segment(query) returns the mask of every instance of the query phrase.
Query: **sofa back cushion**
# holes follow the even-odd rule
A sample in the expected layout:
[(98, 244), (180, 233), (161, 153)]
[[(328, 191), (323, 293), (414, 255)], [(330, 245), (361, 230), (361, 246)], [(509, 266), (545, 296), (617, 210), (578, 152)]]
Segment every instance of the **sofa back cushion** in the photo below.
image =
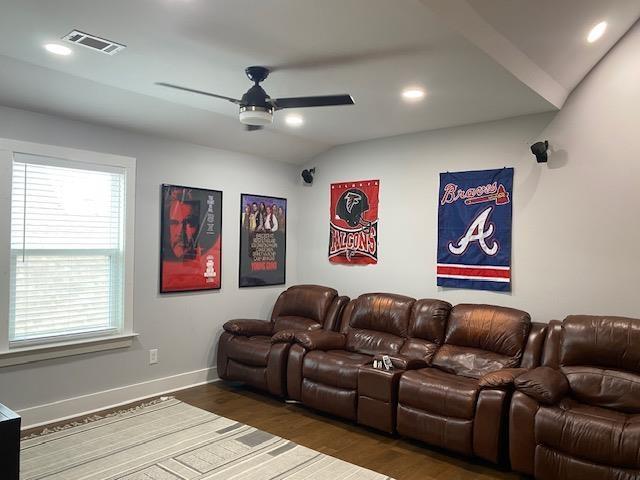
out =
[(450, 303), (439, 300), (429, 299), (419, 299), (414, 304), (411, 313), (408, 330), (408, 338), (401, 349), (400, 353), (408, 357), (421, 359), (430, 362), (438, 347), (443, 343), (447, 321), (452, 307)]
[(588, 404), (636, 414), (640, 412), (640, 319), (617, 317), (575, 315), (565, 318), (562, 327), (562, 336), (559, 345), (559, 360), (562, 372), (567, 376), (571, 390), (571, 395), (577, 400)]
[(536, 322), (532, 322), (529, 332), (525, 348), (522, 357), (520, 367), (530, 369), (540, 366), (542, 355), (544, 345), (548, 330), (548, 324)]
[(541, 366), (545, 366), (550, 368), (559, 369), (560, 365), (559, 354), (560, 356), (560, 347), (562, 335), (562, 322), (557, 320), (552, 320), (548, 323), (547, 332), (543, 347), (541, 359)]
[(449, 316), (443, 346), (439, 348), (433, 359), (433, 365), (452, 373), (478, 378), (487, 373), (504, 368), (519, 367), (531, 323), (529, 314), (520, 310), (504, 307), (485, 305), (460, 304), (453, 307)]
[[(276, 302), (272, 315), (272, 321), (275, 322), (281, 317), (301, 317), (317, 323), (323, 326), (325, 322), (327, 314), (332, 304), (338, 295), (336, 290), (331, 288), (315, 285), (297, 285), (289, 288), (282, 293)], [(294, 328), (291, 324), (288, 328)]]
[(560, 348), (560, 366), (567, 366), (588, 365), (640, 373), (640, 319), (621, 317), (589, 316), (584, 315), (567, 316), (562, 325), (562, 338)]
[(349, 316), (344, 320), (342, 331), (347, 334), (346, 350), (371, 355), (378, 353), (398, 353), (404, 342), (408, 332), (409, 319), (415, 299), (400, 295), (381, 293), (372, 293), (362, 295), (352, 304), (351, 308), (345, 309), (345, 315)]

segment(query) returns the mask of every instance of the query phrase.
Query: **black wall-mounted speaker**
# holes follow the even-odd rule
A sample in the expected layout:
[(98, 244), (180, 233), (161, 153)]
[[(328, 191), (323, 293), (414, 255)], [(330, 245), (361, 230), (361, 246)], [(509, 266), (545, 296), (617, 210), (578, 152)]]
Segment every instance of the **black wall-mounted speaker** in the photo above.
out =
[(315, 168), (310, 168), (312, 169), (306, 169), (302, 171), (301, 176), (304, 182), (309, 185), (313, 183)]
[(535, 156), (538, 163), (546, 163), (548, 159), (547, 153), (549, 144), (548, 140), (543, 142), (541, 141), (535, 143), (530, 147), (531, 151)]

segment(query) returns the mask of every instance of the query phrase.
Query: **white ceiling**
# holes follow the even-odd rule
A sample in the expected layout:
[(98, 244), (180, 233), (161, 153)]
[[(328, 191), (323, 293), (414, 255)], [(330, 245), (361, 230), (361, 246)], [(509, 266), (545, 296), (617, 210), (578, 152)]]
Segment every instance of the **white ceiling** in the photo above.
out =
[[(640, 1), (570, 0), (413, 0), (112, 0), (106, 3), (83, 0), (0, 0), (0, 104), (50, 113), (298, 163), (337, 144), (553, 110), (638, 16)], [(284, 125), (284, 112), (277, 112), (274, 125), (260, 132), (245, 132), (237, 120), (237, 108), (231, 103), (154, 86), (157, 81), (180, 84), (237, 98), (251, 85), (242, 72), (246, 66), (255, 64), (278, 67), (262, 85), (272, 97), (351, 93), (357, 105), (300, 110), (306, 124), (297, 130)], [(76, 46), (71, 57), (55, 57), (41, 49), (44, 43), (57, 40), (74, 28), (126, 44), (128, 48), (113, 58)], [(609, 30), (598, 47), (584, 43), (585, 28), (603, 18), (613, 19)], [(429, 93), (423, 102), (408, 105), (400, 99), (400, 90), (407, 85), (423, 85)], [(554, 15), (554, 21), (532, 21), (532, 4), (540, 5), (544, 16)], [(493, 35), (503, 37), (502, 48), (492, 48), (482, 41)], [(483, 28), (475, 28), (466, 20), (474, 15)], [(541, 42), (552, 37), (553, 45)], [(580, 15), (573, 12), (579, 3)]]
[[(479, 14), (532, 60), (570, 91), (581, 81), (584, 76), (613, 45), (640, 17), (640, 0), (468, 0), (471, 5)], [(609, 23), (603, 39), (592, 44), (585, 43), (585, 38), (590, 29), (603, 20)]]

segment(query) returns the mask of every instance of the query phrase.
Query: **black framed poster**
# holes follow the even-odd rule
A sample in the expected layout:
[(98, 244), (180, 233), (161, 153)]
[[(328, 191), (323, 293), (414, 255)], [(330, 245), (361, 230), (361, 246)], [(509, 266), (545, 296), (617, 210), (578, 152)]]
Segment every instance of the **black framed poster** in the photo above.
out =
[(160, 292), (165, 293), (221, 289), (222, 191), (162, 184), (161, 226)]
[(275, 285), (284, 284), (286, 275), (286, 254), (287, 202), (285, 198), (247, 194), (241, 194), (240, 231), (240, 238), (239, 287), (245, 287)]

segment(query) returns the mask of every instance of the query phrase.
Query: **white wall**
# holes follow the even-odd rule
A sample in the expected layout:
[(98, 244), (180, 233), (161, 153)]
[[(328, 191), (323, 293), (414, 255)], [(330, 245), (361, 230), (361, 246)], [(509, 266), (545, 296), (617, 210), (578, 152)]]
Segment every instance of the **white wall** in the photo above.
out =
[[(573, 313), (601, 313), (640, 317), (639, 273), (640, 219), (640, 61), (640, 25), (635, 26), (572, 94), (560, 113), (538, 115), (365, 142), (338, 147), (315, 158), (308, 166), (318, 167), (313, 187), (300, 187), (301, 228), (298, 237), (298, 279), (302, 282), (316, 282), (331, 285), (351, 297), (367, 291), (395, 292), (420, 298), (433, 297), (453, 302), (482, 302), (516, 307), (529, 311), (535, 321), (547, 321)], [(510, 294), (436, 287), (435, 268), (436, 261), (438, 174), (445, 171), (497, 168), (515, 166), (512, 261), (513, 265), (513, 290)], [(380, 178), (379, 264), (365, 267), (330, 265), (327, 259), (328, 236), (329, 184), (333, 182)], [(548, 165), (538, 165), (528, 150), (530, 143), (548, 138), (553, 150)], [(429, 108), (428, 97), (423, 108)]]
[[(287, 284), (296, 283), (297, 203), (294, 199), (299, 169), (290, 165), (231, 152), (160, 139), (24, 111), (0, 107), (0, 137), (137, 157), (135, 236), (134, 330), (141, 335), (131, 348), (40, 362), (0, 369), (0, 401), (14, 409), (24, 408), (214, 366), (216, 341), (223, 323), (232, 317), (267, 318), (276, 297), (285, 286), (238, 289), (239, 204), (241, 192), (264, 194), (289, 198)], [(162, 182), (223, 190), (223, 244), (222, 287), (221, 291), (162, 295), (158, 294), (160, 190)], [(159, 348), (159, 364), (148, 365), (149, 348)], [(84, 401), (81, 408), (89, 408), (93, 403)]]
[[(0, 401), (17, 410), (174, 375), (203, 370), (214, 365), (216, 340), (223, 322), (232, 317), (267, 317), (281, 286), (239, 290), (237, 286), (239, 193), (244, 192), (289, 197), (287, 284), (310, 282), (330, 285), (353, 297), (368, 291), (389, 291), (420, 297), (439, 297), (452, 302), (483, 302), (514, 306), (530, 311), (536, 321), (546, 321), (573, 313), (603, 313), (639, 316), (640, 224), (637, 211), (640, 206), (640, 69), (640, 26), (635, 27), (570, 97), (562, 111), (555, 115), (545, 114), (340, 146), (310, 162), (318, 168), (313, 187), (300, 186), (298, 167), (236, 153), (200, 147), (34, 113), (0, 107), (0, 137), (137, 157), (134, 322), (140, 336), (133, 348), (59, 359), (0, 369)], [(435, 284), (438, 172), (515, 166), (513, 253), (513, 290), (510, 294), (437, 288)], [(221, 291), (162, 296), (158, 295), (159, 203), (161, 182), (223, 189), (223, 287)], [(380, 264), (366, 267), (330, 266), (327, 259), (329, 192), (330, 182), (380, 177)], [(47, 410), (61, 415), (73, 408), (98, 408), (105, 398), (129, 398), (152, 387), (145, 386), (111, 395), (90, 397), (85, 401), (63, 403), (59, 409)], [(528, 150), (531, 142), (549, 138), (553, 151), (549, 165), (537, 165)], [(148, 348), (159, 348), (160, 364), (148, 366)]]

